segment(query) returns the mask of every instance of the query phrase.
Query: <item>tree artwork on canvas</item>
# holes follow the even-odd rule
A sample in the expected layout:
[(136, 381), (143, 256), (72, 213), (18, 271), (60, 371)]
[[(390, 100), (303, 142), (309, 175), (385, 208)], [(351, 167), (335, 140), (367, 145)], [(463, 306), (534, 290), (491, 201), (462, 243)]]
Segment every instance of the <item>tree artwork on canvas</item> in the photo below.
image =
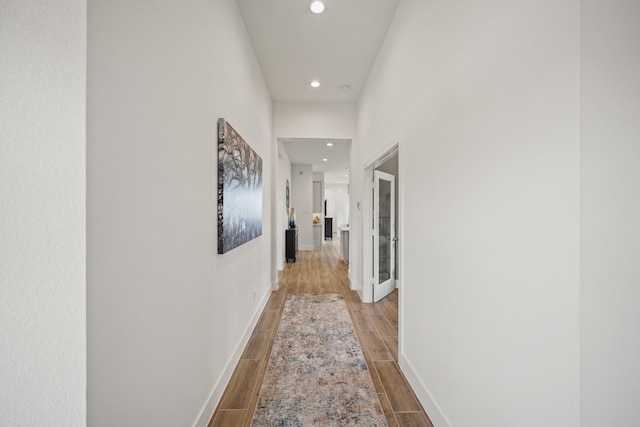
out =
[(262, 159), (225, 119), (221, 118), (218, 122), (218, 253), (223, 254), (261, 235), (262, 231)]

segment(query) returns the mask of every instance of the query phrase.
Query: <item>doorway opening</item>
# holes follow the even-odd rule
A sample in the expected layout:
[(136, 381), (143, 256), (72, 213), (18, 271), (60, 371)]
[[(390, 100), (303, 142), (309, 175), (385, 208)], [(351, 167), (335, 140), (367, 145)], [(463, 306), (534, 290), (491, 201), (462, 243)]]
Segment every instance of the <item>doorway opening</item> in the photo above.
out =
[(364, 195), (363, 224), (363, 279), (364, 283), (362, 296), (364, 302), (374, 302), (378, 301), (399, 287), (399, 281), (401, 277), (400, 265), (401, 253), (401, 232), (400, 187), (399, 146), (397, 143), (365, 168), (366, 186)]
[[(302, 251), (320, 250), (323, 245), (342, 237), (347, 244), (349, 236), (342, 231), (348, 229), (350, 200), (349, 190), (351, 143), (351, 139), (299, 138), (276, 138), (277, 144), (276, 170), (274, 180), (274, 203), (273, 242), (274, 254), (272, 258), (274, 277), (277, 277), (286, 264), (286, 250), (285, 231), (290, 227), (289, 222), (293, 208), (298, 238), (296, 249)], [(341, 258), (348, 263), (348, 249), (341, 252)]]
[[(363, 287), (361, 297), (363, 302), (374, 303), (380, 299), (384, 299), (385, 292), (397, 292), (398, 334), (398, 349), (399, 365), (402, 370), (403, 337), (404, 309), (402, 289), (403, 267), (403, 192), (402, 188), (403, 166), (400, 143), (396, 143), (386, 150), (364, 169), (366, 182), (363, 200), (363, 228), (362, 232), (363, 252)], [(388, 194), (391, 207), (388, 212), (393, 211), (395, 219), (393, 227), (390, 220), (388, 231), (384, 228), (386, 206), (383, 198)], [(387, 271), (394, 285), (385, 284)], [(380, 231), (386, 235), (380, 241)], [(385, 238), (388, 239), (389, 246), (385, 247)], [(389, 184), (379, 184), (381, 179)], [(384, 263), (389, 260), (388, 268)], [(393, 176), (393, 180), (389, 180), (389, 176)], [(376, 208), (378, 212), (376, 217)]]

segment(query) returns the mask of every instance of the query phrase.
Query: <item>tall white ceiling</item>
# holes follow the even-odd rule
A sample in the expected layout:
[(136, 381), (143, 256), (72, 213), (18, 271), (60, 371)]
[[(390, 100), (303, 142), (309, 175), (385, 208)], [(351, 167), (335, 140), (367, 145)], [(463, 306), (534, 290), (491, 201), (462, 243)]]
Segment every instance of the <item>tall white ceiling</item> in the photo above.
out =
[[(321, 14), (313, 14), (309, 8), (311, 0), (236, 0), (273, 101), (286, 102), (354, 103), (358, 100), (396, 10), (400, 0), (323, 0), (327, 9)], [(325, 183), (348, 183), (348, 170), (350, 145), (348, 141), (336, 141), (329, 158), (322, 154), (327, 151), (326, 140), (297, 139), (284, 141), (285, 149), (293, 164), (312, 164), (314, 171), (325, 172)], [(319, 80), (320, 88), (310, 88), (311, 80)], [(349, 91), (340, 88), (349, 86)], [(321, 158), (328, 158), (326, 163)]]
[[(236, 0), (272, 97), (274, 101), (318, 102), (356, 102), (365, 83), (400, 0), (324, 0), (326, 11), (318, 15), (312, 13), (309, 8), (310, 0)], [(321, 82), (321, 86), (313, 90), (309, 84), (314, 78)], [(351, 89), (345, 92), (339, 88), (347, 84)]]

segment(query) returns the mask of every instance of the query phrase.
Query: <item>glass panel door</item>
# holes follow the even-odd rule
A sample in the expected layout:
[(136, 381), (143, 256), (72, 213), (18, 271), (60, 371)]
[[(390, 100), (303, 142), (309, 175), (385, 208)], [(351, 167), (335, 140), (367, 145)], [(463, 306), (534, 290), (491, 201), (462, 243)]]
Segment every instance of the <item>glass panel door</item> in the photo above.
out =
[(378, 171), (374, 171), (373, 208), (373, 228), (372, 232), (373, 250), (373, 297), (374, 303), (390, 293), (395, 289), (395, 252), (394, 248), (395, 242), (395, 176)]
[(378, 224), (379, 235), (378, 246), (379, 250), (378, 253), (379, 260), (378, 273), (378, 284), (385, 282), (391, 278), (391, 189), (391, 182), (381, 179), (379, 183), (379, 190), (378, 207), (379, 211)]

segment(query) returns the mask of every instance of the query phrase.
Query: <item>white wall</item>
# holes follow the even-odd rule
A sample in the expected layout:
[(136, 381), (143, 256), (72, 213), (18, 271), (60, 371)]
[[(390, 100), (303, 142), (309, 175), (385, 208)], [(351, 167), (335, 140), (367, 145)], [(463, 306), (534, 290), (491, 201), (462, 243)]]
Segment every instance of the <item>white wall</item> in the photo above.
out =
[(640, 252), (640, 91), (638, 80), (640, 73), (640, 3), (633, 0), (598, 1), (582, 0), (581, 5), (581, 231), (581, 301), (581, 409), (583, 427), (607, 426), (636, 426), (640, 417), (640, 327), (640, 264), (637, 257)]
[[(89, 2), (88, 115), (88, 419), (91, 426), (186, 426), (207, 424), (270, 290), (271, 252), (272, 159), (276, 157), (271, 132), (271, 101), (235, 1), (191, 1), (188, 6), (175, 1), (138, 2), (119, 0)], [(263, 235), (223, 255), (217, 255), (217, 118), (224, 116), (263, 159)]]
[(291, 167), (291, 207), (295, 209), (296, 221), (296, 225), (298, 229), (298, 244), (299, 250), (313, 250), (313, 225), (312, 221), (313, 193), (313, 176), (312, 165), (305, 165), (293, 164)]
[(354, 139), (356, 134), (356, 105), (343, 103), (309, 103), (273, 102), (273, 132), (275, 137), (288, 139), (295, 138)]
[(289, 189), (291, 197), (291, 185), (292, 180), (291, 171), (291, 163), (285, 148), (281, 142), (277, 140), (278, 159), (277, 203), (275, 213), (278, 219), (276, 229), (274, 232), (277, 246), (277, 260), (276, 269), (281, 270), (286, 260), (285, 235), (285, 231), (288, 227), (288, 213), (286, 205), (286, 182), (289, 181)]
[(78, 0), (57, 0), (49, 2), (29, 2), (9, 0), (0, 2), (0, 49), (2, 60), (0, 73), (0, 289), (0, 426), (86, 426), (86, 373), (85, 198), (86, 44), (86, 3)]
[[(437, 426), (579, 426), (579, 311), (578, 306), (579, 178), (579, 1), (510, 2), (465, 0), (454, 2), (401, 2), (359, 104), (357, 162), (361, 171), (375, 153), (380, 153), (400, 142), (401, 196), (401, 220), (405, 231), (401, 244), (404, 279), (401, 295), (401, 365)], [(354, 185), (351, 196), (357, 200), (362, 187)]]

